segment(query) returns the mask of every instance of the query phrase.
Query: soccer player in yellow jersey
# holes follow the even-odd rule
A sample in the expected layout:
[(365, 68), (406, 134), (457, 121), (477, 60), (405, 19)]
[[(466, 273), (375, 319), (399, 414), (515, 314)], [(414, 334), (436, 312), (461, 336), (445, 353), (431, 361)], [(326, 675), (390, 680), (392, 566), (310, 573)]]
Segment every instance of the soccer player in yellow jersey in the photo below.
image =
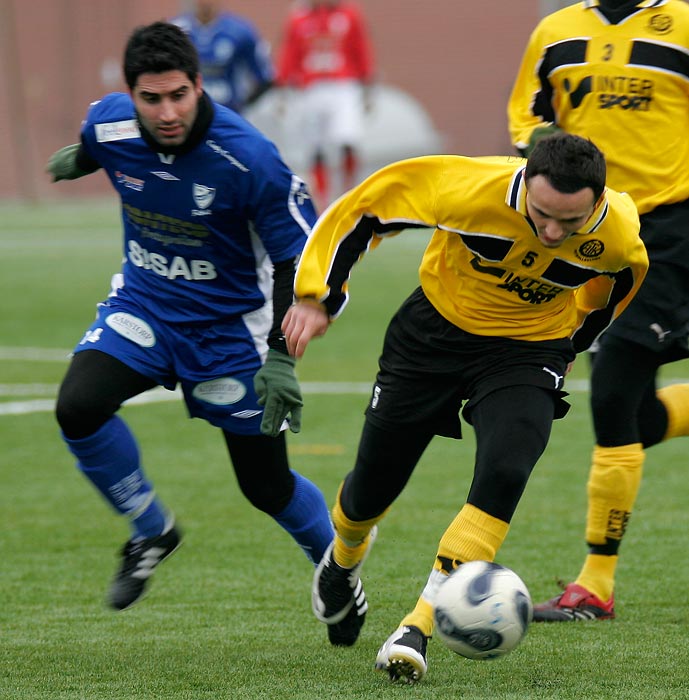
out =
[(403, 161), (383, 168), (334, 203), (317, 222), (301, 257), (295, 280), (295, 304), (288, 310), (282, 325), (290, 355), (301, 358), (311, 338), (324, 334), (346, 305), (351, 267), (370, 248), (403, 229), (435, 227), (420, 268), (421, 286), (408, 297), (389, 324), (353, 470), (344, 479), (331, 514), (337, 535), (315, 571), (312, 608), (320, 621), (334, 625), (354, 608), (367, 609), (359, 574), (374, 528), (403, 489), (433, 435), (461, 438), (459, 411), (476, 432), (477, 448), (474, 476), (466, 502), (441, 538), (432, 572), (416, 606), (379, 650), (375, 665), (395, 679), (416, 682), (427, 672), (426, 645), (433, 628), (432, 606), (437, 585), (459, 564), (473, 560), (495, 560), (532, 469), (547, 445), (553, 420), (566, 414), (564, 378), (576, 352), (584, 350), (632, 298), (647, 271), (647, 254), (638, 234), (638, 215), (630, 197), (605, 188), (605, 157), (590, 141), (562, 133), (540, 140), (527, 162), (517, 157), (472, 158), (456, 156), (430, 156)]
[(525, 154), (542, 134), (560, 130), (589, 138), (606, 154), (609, 187), (631, 194), (640, 212), (640, 230), (650, 258), (650, 270), (640, 290), (622, 317), (602, 336), (591, 371), (591, 404), (595, 441), (588, 483), (588, 510), (585, 535), (589, 551), (577, 578), (558, 596), (534, 607), (535, 621), (568, 621), (613, 618), (615, 577), (619, 548), (638, 492), (646, 448), (673, 437), (689, 435), (689, 384), (681, 383), (657, 389), (657, 372), (662, 365), (688, 357), (689, 317), (689, 4), (680, 0), (586, 0), (545, 17), (535, 29), (526, 48), (508, 106), (509, 123), (514, 145)]

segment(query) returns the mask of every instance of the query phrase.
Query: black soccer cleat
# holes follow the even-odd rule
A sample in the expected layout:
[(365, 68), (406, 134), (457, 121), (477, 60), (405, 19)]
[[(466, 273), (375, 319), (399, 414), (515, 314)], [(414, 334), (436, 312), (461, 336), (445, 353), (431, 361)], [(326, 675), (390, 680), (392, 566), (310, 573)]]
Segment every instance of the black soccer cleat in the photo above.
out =
[(312, 589), (312, 608), (317, 619), (328, 625), (328, 635), (330, 643), (336, 646), (351, 646), (356, 642), (365, 620), (368, 605), (359, 573), (377, 535), (377, 527), (373, 527), (371, 531), (366, 552), (361, 561), (351, 569), (340, 567), (333, 559), (333, 543), (328, 547), (315, 572)]
[(158, 565), (175, 551), (181, 544), (181, 532), (175, 526), (173, 521), (172, 527), (159, 536), (141, 539), (130, 539), (124, 546), (121, 552), (121, 565), (112, 582), (108, 595), (108, 605), (117, 610), (125, 610), (140, 599), (143, 595), (149, 579)]

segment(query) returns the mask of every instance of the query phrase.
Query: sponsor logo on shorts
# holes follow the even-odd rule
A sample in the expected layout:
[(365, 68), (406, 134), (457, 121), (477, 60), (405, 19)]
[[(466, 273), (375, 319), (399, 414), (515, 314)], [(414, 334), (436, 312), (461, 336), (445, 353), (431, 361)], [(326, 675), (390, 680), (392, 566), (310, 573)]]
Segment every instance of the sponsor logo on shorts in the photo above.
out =
[(136, 120), (128, 120), (98, 124), (94, 125), (97, 142), (109, 142), (140, 137), (140, 131)]
[(193, 390), (192, 395), (198, 400), (215, 405), (228, 405), (236, 403), (242, 399), (246, 394), (246, 388), (243, 383), (235, 379), (228, 377), (224, 377), (197, 384)]
[(371, 402), (371, 408), (373, 409), (377, 408), (379, 401), (381, 390), (381, 388), (377, 385), (374, 386), (373, 394)]
[(143, 347), (153, 347), (156, 342), (155, 334), (150, 326), (144, 321), (131, 314), (122, 312), (116, 312), (108, 316), (105, 320), (106, 324), (120, 335)]

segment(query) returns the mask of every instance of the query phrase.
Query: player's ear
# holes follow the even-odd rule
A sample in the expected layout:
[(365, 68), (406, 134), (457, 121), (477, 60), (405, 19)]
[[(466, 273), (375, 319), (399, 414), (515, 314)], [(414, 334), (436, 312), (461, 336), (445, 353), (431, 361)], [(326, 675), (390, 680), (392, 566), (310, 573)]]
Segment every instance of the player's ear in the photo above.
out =
[(203, 82), (202, 77), (200, 71), (196, 76), (194, 83), (194, 88), (198, 98), (201, 96), (203, 89)]

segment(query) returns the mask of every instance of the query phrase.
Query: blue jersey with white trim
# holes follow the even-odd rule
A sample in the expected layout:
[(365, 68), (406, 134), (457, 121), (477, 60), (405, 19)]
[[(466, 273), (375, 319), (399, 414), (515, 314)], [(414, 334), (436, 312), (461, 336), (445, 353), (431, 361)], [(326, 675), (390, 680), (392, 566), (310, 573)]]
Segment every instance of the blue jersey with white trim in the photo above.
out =
[(273, 143), (233, 111), (215, 104), (211, 123), (195, 148), (175, 155), (155, 152), (142, 137), (132, 101), (127, 94), (113, 93), (92, 104), (82, 128), (82, 149), (105, 170), (121, 199), (124, 231), (123, 287), (116, 293), (148, 308), (159, 320), (172, 323), (205, 323), (245, 314), (263, 307), (272, 297), (272, 265), (298, 256), (317, 217), (305, 183), (287, 168)]
[(198, 52), (205, 89), (214, 101), (240, 112), (245, 107), (247, 100), (256, 89), (272, 82), (274, 76), (268, 43), (261, 39), (254, 26), (244, 18), (228, 12), (223, 12), (207, 24), (201, 23), (193, 13), (186, 13), (171, 21), (188, 33)]

